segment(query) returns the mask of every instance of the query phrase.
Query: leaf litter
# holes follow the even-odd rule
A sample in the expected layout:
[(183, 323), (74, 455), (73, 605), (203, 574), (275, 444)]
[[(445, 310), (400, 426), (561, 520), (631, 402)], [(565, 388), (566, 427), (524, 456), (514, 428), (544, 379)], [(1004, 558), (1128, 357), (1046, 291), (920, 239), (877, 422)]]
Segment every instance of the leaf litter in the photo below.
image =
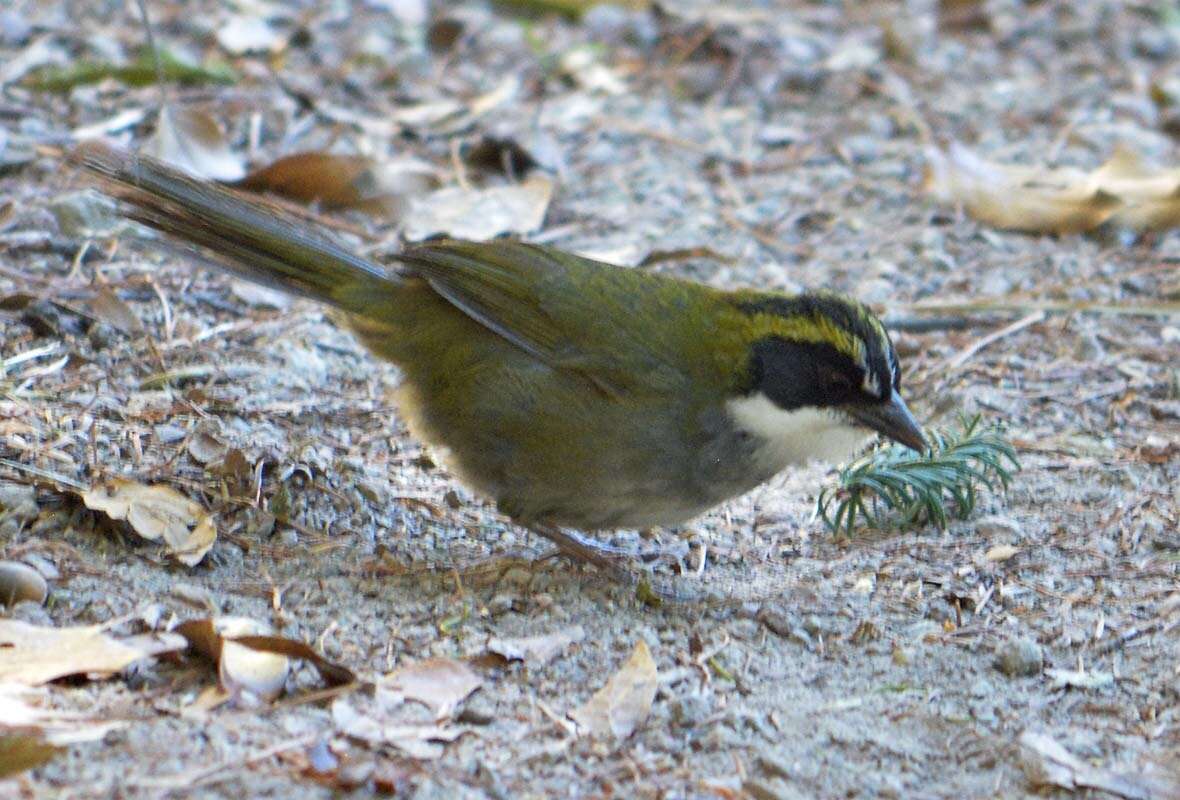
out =
[(10, 682), (33, 686), (68, 676), (79, 675), (102, 678), (115, 674), (137, 661), (184, 649), (184, 639), (171, 633), (117, 638), (105, 632), (104, 626), (98, 625), (62, 628), (44, 627), (8, 619), (0, 621), (0, 683)]
[(1138, 231), (1151, 231), (1176, 227), (1180, 222), (1180, 168), (1154, 168), (1146, 165), (1140, 156), (1125, 148), (1118, 148), (1100, 168), (1090, 171), (1069, 167), (1054, 168), (1007, 164), (986, 160), (957, 141), (945, 149), (928, 148), (925, 188), (938, 201), (961, 205), (973, 218), (997, 228), (1030, 233), (1078, 233), (1090, 231), (1108, 223)]
[(170, 487), (162, 485), (148, 485), (121, 478), (113, 478), (89, 489), (81, 494), (83, 502), (90, 509), (104, 513), (114, 520), (126, 520), (133, 531), (146, 540), (162, 542), (176, 559), (189, 566), (194, 566), (200, 562), (216, 541), (217, 533), (213, 517), (198, 504)]
[(570, 718), (578, 725), (579, 731), (591, 736), (606, 737), (622, 740), (629, 737), (644, 724), (650, 714), (658, 686), (659, 675), (648, 645), (641, 638), (627, 660), (593, 696), (583, 704), (570, 712)]

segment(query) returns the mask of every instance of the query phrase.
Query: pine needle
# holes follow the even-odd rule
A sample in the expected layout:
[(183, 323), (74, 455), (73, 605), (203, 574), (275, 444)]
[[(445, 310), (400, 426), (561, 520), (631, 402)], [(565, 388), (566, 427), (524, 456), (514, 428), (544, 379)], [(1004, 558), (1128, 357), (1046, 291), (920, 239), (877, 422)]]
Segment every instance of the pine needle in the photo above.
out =
[(1001, 435), (997, 426), (981, 427), (981, 416), (961, 417), (959, 431), (928, 431), (931, 449), (919, 457), (900, 445), (890, 444), (873, 450), (841, 470), (835, 486), (823, 489), (817, 501), (817, 512), (833, 532), (851, 536), (860, 521), (867, 526), (882, 529), (915, 528), (930, 522), (944, 530), (952, 516), (965, 520), (973, 511), (981, 488), (994, 491), (1007, 489), (1013, 474), (1020, 469), (1013, 447)]

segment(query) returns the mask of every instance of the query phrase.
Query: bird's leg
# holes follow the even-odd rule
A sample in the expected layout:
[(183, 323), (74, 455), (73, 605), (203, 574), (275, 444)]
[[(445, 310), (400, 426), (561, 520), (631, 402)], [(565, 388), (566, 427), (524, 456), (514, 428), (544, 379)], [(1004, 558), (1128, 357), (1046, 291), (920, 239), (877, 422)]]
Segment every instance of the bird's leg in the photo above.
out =
[(556, 526), (535, 523), (529, 526), (530, 530), (554, 543), (560, 551), (580, 561), (588, 563), (602, 570), (613, 580), (629, 588), (634, 587), (638, 592), (642, 587), (648, 596), (663, 601), (678, 603), (697, 603), (706, 597), (701, 591), (657, 581), (645, 568), (637, 573), (627, 567), (635, 562), (634, 555), (629, 550), (598, 542), (575, 531), (562, 529)]
[(632, 587), (637, 581), (636, 577), (623, 565), (630, 560), (631, 555), (627, 550), (595, 541), (572, 530), (567, 530), (551, 525), (534, 523), (528, 527), (533, 532), (547, 539), (558, 547), (560, 551), (576, 559), (593, 565), (601, 569), (618, 582)]

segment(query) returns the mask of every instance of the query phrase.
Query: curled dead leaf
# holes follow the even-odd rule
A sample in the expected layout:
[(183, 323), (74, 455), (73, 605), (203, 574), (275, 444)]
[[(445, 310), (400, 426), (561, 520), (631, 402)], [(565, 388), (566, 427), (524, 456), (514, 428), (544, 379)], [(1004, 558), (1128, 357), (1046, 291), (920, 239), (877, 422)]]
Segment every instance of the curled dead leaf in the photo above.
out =
[(658, 671), (647, 644), (641, 638), (626, 662), (585, 704), (570, 712), (570, 716), (584, 733), (594, 736), (612, 736), (618, 740), (626, 739), (645, 721), (650, 713), (658, 685)]
[(217, 663), (220, 686), (232, 697), (246, 695), (265, 702), (273, 701), (282, 693), (289, 670), (289, 661), (285, 655), (253, 649), (234, 640), (240, 636), (269, 635), (273, 632), (268, 625), (249, 618), (227, 616), (185, 622), (176, 629), (196, 650)]
[(171, 554), (184, 564), (192, 566), (200, 562), (216, 540), (216, 527), (212, 518), (201, 506), (170, 487), (162, 485), (146, 485), (125, 479), (115, 478), (91, 488), (80, 495), (87, 508), (105, 513), (113, 520), (125, 520), (138, 535), (151, 541), (163, 541)]
[(289, 672), (291, 658), (312, 662), (326, 683), (335, 686), (354, 682), (355, 676), (350, 670), (327, 659), (306, 643), (275, 635), (267, 624), (249, 618), (225, 616), (185, 621), (176, 628), (176, 632), (185, 638), (195, 650), (217, 664), (220, 686), (224, 693), (217, 696), (218, 702), (245, 694), (263, 701), (271, 701), (281, 694)]

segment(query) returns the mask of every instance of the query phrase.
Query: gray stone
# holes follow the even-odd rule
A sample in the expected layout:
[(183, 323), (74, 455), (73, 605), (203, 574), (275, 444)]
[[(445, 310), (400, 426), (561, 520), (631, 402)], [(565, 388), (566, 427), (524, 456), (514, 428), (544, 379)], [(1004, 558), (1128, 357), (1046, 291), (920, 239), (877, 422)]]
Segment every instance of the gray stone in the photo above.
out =
[(994, 665), (1003, 674), (1009, 677), (1020, 677), (1035, 676), (1041, 672), (1043, 660), (1043, 652), (1039, 644), (1031, 639), (1022, 637), (1004, 643), (997, 651)]

